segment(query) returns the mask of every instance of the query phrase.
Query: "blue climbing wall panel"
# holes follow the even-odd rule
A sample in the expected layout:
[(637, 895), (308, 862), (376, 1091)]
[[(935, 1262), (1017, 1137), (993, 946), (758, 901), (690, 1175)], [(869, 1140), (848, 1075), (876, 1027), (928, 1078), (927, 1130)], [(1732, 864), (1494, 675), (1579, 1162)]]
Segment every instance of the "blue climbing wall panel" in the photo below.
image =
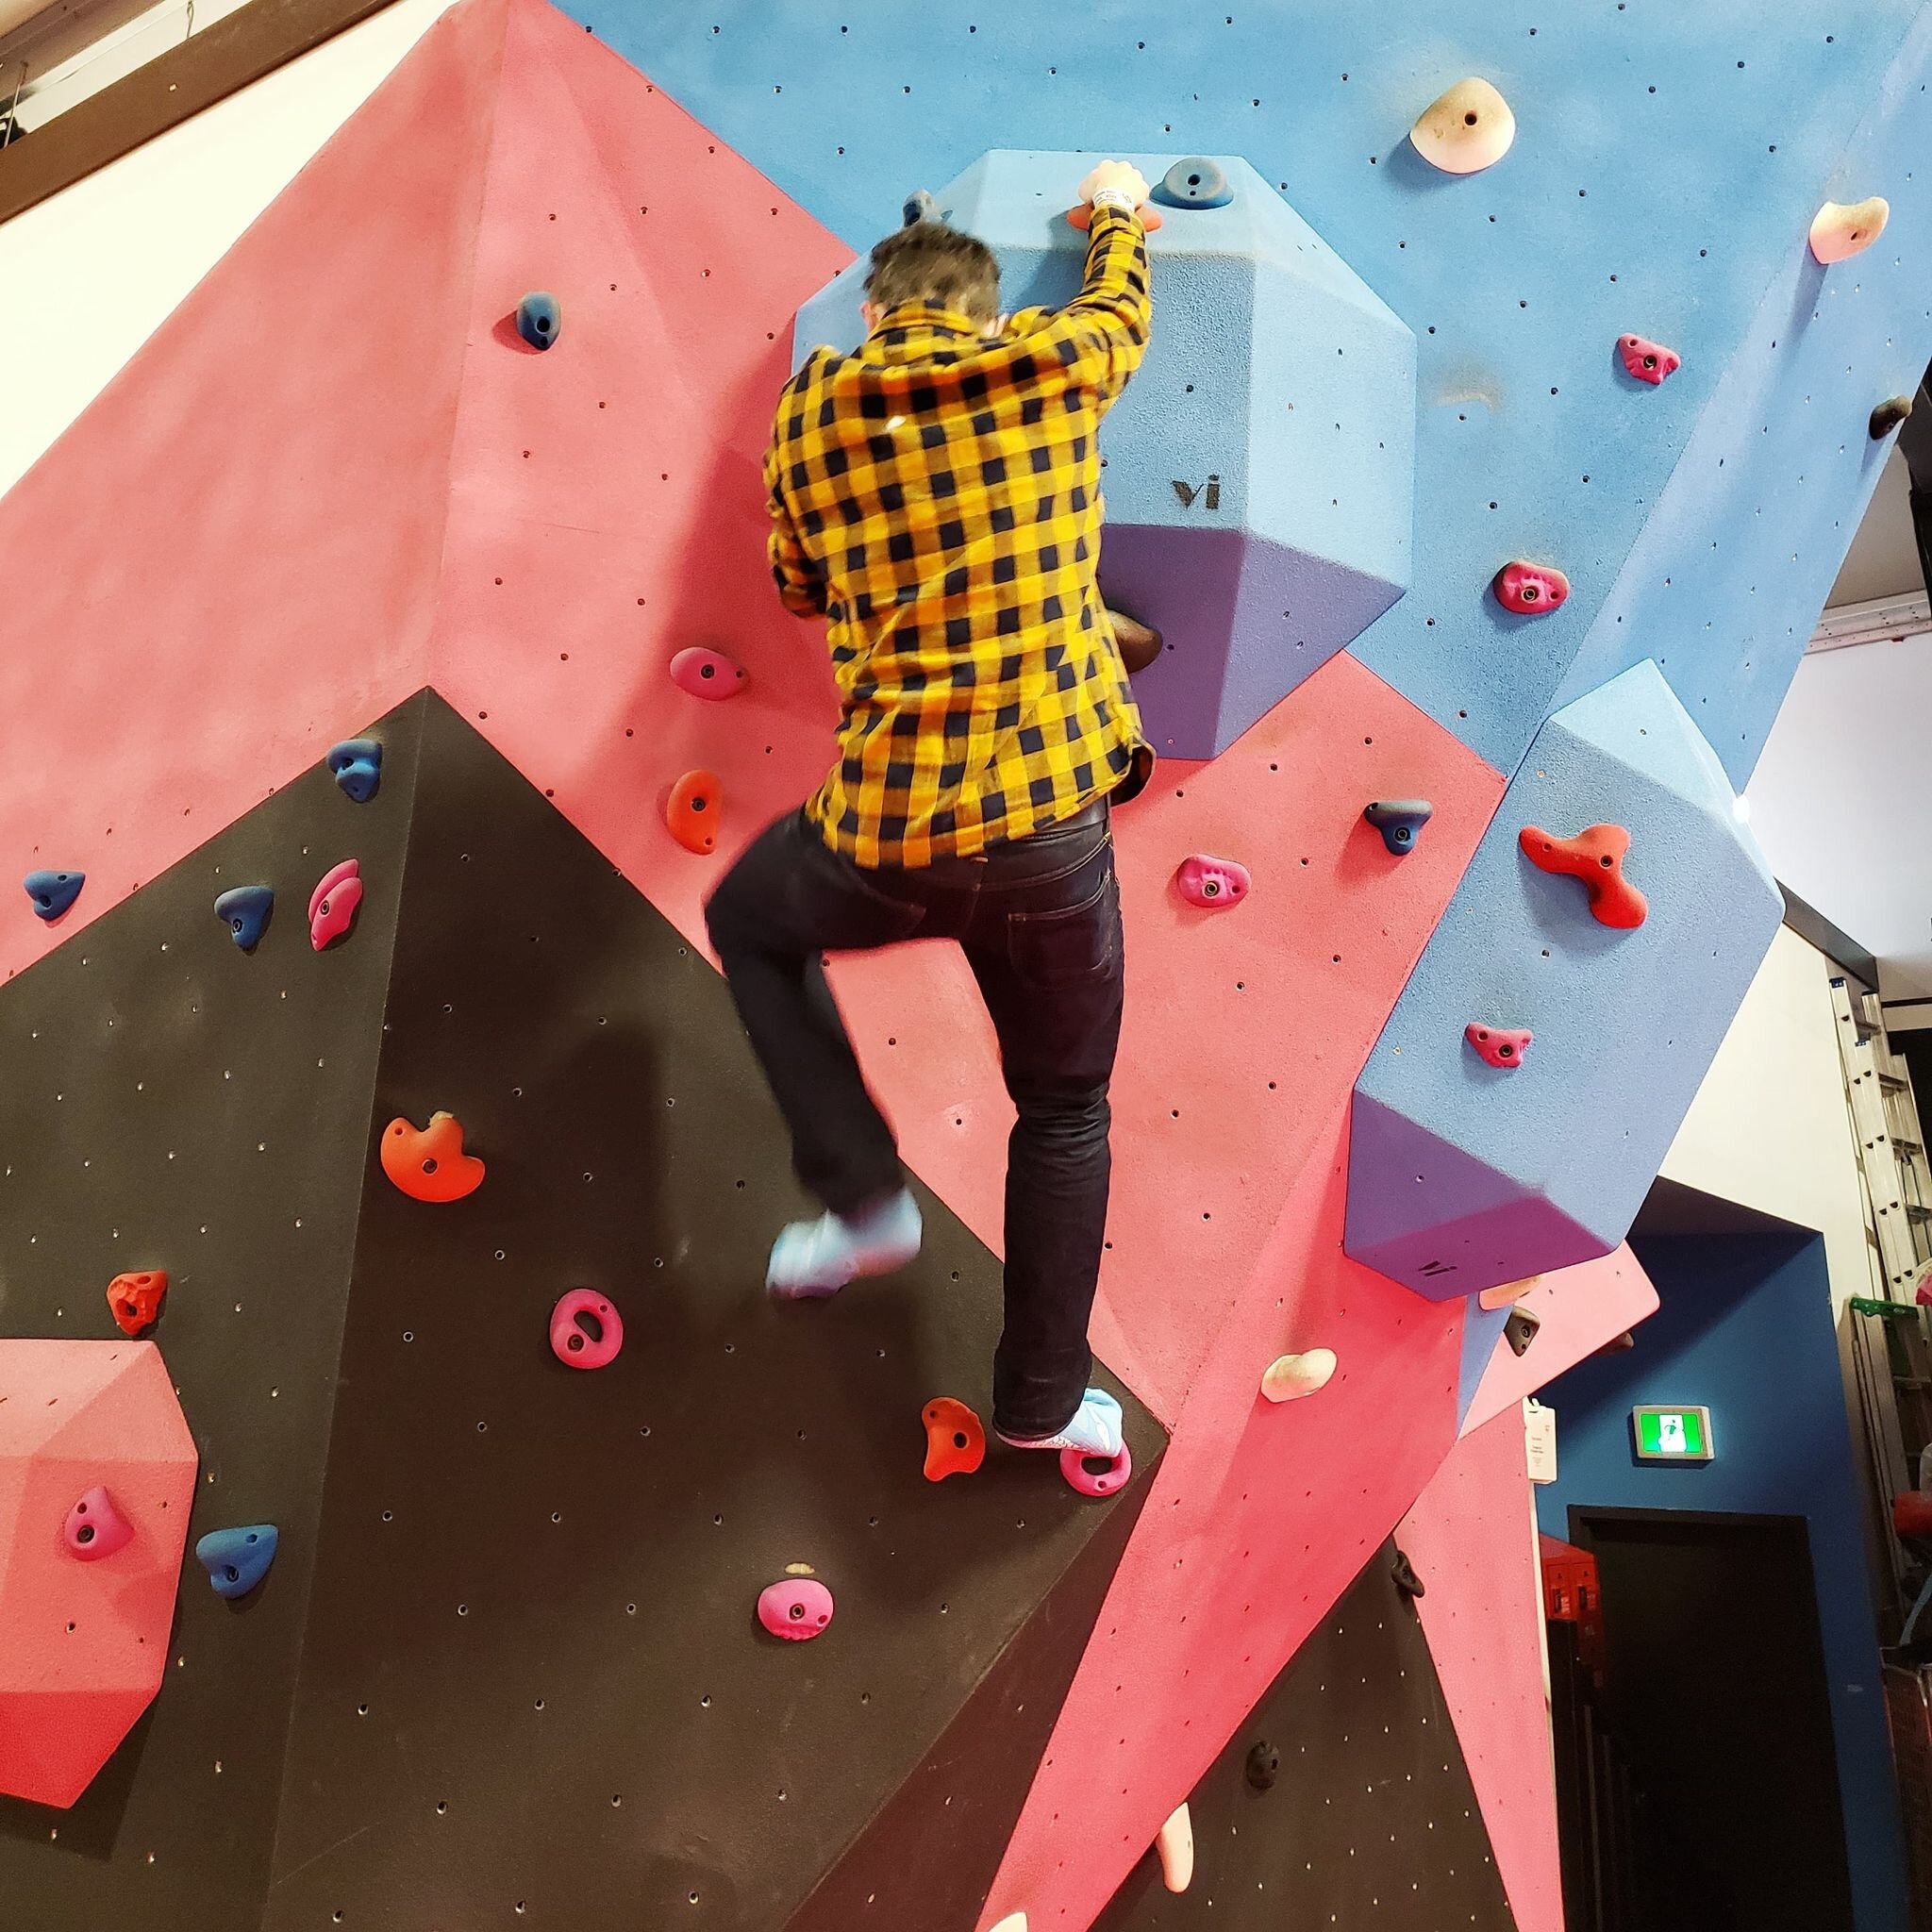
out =
[[(1220, 157), (1227, 201), (1206, 208), (1164, 202), (1148, 247), (1161, 320), (1140, 370), (1108, 419), (1105, 463), (1108, 522), (1100, 581), (1109, 603), (1161, 629), (1165, 654), (1136, 678), (1135, 691), (1155, 745), (1178, 757), (1214, 757), (1401, 596), (1411, 566), (1416, 351), (1412, 333), (1244, 160)], [(934, 196), (940, 217), (987, 241), (1000, 258), (1004, 308), (1060, 307), (1077, 293), (1087, 242), (1064, 218), (1070, 190), (1102, 155), (991, 152)], [(794, 343), (799, 361), (820, 343), (849, 348), (865, 333), (858, 310), (869, 262), (860, 257), (800, 311)], [(1129, 156), (1157, 185), (1183, 158), (1172, 153)]]
[[(1932, 299), (1921, 275), (1932, 208), (1901, 186), (1932, 142), (1918, 0), (1796, 0), (1776, 9), (1610, 0), (1557, 8), (1533, 0), (1389, 7), (1041, 8), (1027, 0), (984, 0), (949, 11), (800, 0), (722, 0), (696, 11), (571, 0), (568, 8), (858, 250), (896, 224), (905, 192), (950, 181), (990, 147), (1241, 155), (1414, 332), (1419, 349), (1415, 552), (1409, 590), (1350, 649), (1501, 770), (1512, 770), (1551, 708), (1643, 657), (1657, 658), (1739, 782), (1745, 777), (1878, 469), (1863, 442), (1870, 404), (1911, 385), (1932, 345)], [(1493, 80), (1516, 112), (1517, 142), (1497, 167), (1461, 179), (1430, 169), (1406, 139), (1419, 110), (1466, 72)], [(1803, 241), (1819, 202), (1888, 192), (1894, 227), (1864, 257), (1821, 273)], [(1574, 583), (1568, 606), (1531, 625), (1507, 620), (1485, 591), (1496, 566), (1515, 556), (1559, 564)], [(1669, 344), (1684, 366), (1657, 389), (1624, 375), (1613, 341), (1630, 330)]]
[[(1719, 761), (1655, 665), (1645, 661), (1557, 713), (1538, 736), (1357, 1081), (1353, 1120), (1347, 1246), (1351, 1254), (1433, 1298), (1451, 1299), (1610, 1251), (1624, 1236), (1782, 916), (1782, 897), (1736, 808)], [(1525, 825), (1569, 838), (1584, 826), (1615, 821), (1632, 836), (1624, 875), (1649, 897), (1644, 923), (1627, 930), (1598, 922), (1581, 881), (1539, 870), (1518, 846)], [(1468, 1023), (1532, 1029), (1535, 1038), (1518, 1066), (1487, 1065), (1462, 1037)]]

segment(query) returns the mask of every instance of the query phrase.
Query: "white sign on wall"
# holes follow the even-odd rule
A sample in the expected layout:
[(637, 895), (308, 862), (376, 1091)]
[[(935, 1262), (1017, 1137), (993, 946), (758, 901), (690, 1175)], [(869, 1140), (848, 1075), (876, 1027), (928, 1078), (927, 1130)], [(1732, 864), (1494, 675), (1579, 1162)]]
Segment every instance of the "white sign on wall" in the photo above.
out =
[(1554, 1483), (1557, 1477), (1556, 1418), (1554, 1410), (1528, 1397), (1524, 1403), (1525, 1441), (1529, 1478), (1534, 1483)]

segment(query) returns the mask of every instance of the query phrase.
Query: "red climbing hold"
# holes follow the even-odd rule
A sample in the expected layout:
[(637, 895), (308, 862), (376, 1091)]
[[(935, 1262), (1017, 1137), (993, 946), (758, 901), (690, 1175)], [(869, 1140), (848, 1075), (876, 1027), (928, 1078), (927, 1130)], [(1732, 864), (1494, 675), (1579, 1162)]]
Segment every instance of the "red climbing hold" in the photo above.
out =
[(1251, 887), (1251, 877), (1246, 868), (1235, 861), (1197, 854), (1183, 860), (1174, 876), (1175, 889), (1189, 904), (1207, 909), (1227, 909), (1245, 897)]
[(1606, 824), (1587, 826), (1573, 839), (1559, 839), (1534, 826), (1525, 826), (1519, 835), (1519, 843), (1525, 856), (1542, 872), (1579, 878), (1586, 885), (1591, 911), (1600, 924), (1618, 928), (1641, 927), (1647, 916), (1646, 897), (1624, 876), (1623, 862), (1631, 841), (1628, 831), (1618, 825)]
[(1486, 1026), (1473, 1021), (1465, 1027), (1465, 1038), (1483, 1060), (1491, 1066), (1507, 1069), (1519, 1066), (1534, 1036), (1529, 1029), (1514, 1029)]
[(766, 1587), (758, 1599), (758, 1615), (760, 1623), (771, 1635), (791, 1641), (807, 1641), (820, 1635), (833, 1618), (834, 1601), (829, 1589), (813, 1578), (790, 1579)]
[(1498, 602), (1514, 613), (1528, 615), (1547, 614), (1558, 608), (1568, 598), (1570, 588), (1568, 577), (1558, 569), (1517, 559), (1505, 564), (1496, 575), (1492, 587)]
[(78, 1499), (68, 1512), (63, 1527), (63, 1541), (70, 1554), (83, 1561), (97, 1560), (125, 1547), (133, 1538), (133, 1529), (118, 1509), (105, 1487), (96, 1485)]
[[(1098, 1456), (1089, 1457), (1077, 1448), (1069, 1447), (1060, 1452), (1060, 1469), (1063, 1477), (1073, 1489), (1088, 1498), (1102, 1498), (1112, 1494), (1124, 1487), (1131, 1478), (1133, 1466), (1130, 1449), (1124, 1440), (1117, 1457), (1108, 1459)], [(1096, 1472), (1089, 1469), (1089, 1461), (1106, 1463), (1106, 1467)]]
[(462, 1128), (454, 1116), (444, 1110), (433, 1113), (426, 1127), (418, 1130), (405, 1117), (392, 1120), (385, 1130), (380, 1144), (380, 1159), (385, 1174), (400, 1191), (419, 1201), (446, 1204), (465, 1197), (482, 1184), (486, 1164), (478, 1158), (464, 1154)]
[(728, 656), (708, 648), (691, 647), (678, 651), (672, 659), (669, 668), (672, 680), (684, 692), (713, 702), (724, 701), (737, 695), (746, 682), (746, 673)]
[(716, 849), (717, 827), (722, 808), (722, 792), (719, 779), (710, 772), (695, 771), (681, 777), (673, 788), (666, 808), (666, 824), (674, 838), (688, 850), (704, 856)]
[(168, 1290), (168, 1275), (163, 1270), (119, 1274), (108, 1286), (106, 1296), (116, 1325), (127, 1336), (138, 1336), (158, 1319)]
[(584, 1370), (601, 1369), (614, 1359), (623, 1346), (624, 1333), (622, 1319), (608, 1299), (589, 1290), (575, 1290), (562, 1296), (554, 1307), (549, 1327), (550, 1346), (559, 1361), (570, 1367)]
[(312, 947), (318, 952), (350, 931), (364, 891), (357, 859), (346, 859), (330, 870), (316, 886), (308, 907)]
[(924, 1473), (929, 1482), (938, 1482), (954, 1474), (976, 1473), (983, 1462), (987, 1447), (984, 1428), (977, 1414), (966, 1404), (949, 1396), (931, 1400), (922, 1412), (927, 1438)]
[(1676, 353), (1657, 343), (1633, 334), (1619, 337), (1617, 345), (1626, 373), (1638, 380), (1656, 386), (1660, 384), (1680, 367), (1681, 359)]

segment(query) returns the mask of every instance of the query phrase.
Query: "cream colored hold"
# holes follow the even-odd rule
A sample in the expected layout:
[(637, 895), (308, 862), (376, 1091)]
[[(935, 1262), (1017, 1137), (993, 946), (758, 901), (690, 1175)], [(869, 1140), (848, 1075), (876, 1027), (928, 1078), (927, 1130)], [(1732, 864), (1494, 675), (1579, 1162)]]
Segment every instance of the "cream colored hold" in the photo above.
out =
[(1515, 118), (1507, 101), (1491, 83), (1473, 75), (1458, 82), (1424, 109), (1410, 130), (1411, 142), (1424, 159), (1442, 171), (1461, 175), (1480, 172), (1501, 160), (1512, 145), (1516, 131)]
[(1028, 1932), (1028, 1921), (1025, 1913), (1023, 1911), (1010, 1914), (991, 1928), (991, 1932)]
[(1185, 1800), (1167, 1819), (1158, 1834), (1156, 1843), (1166, 1889), (1173, 1893), (1185, 1892), (1191, 1879), (1194, 1864), (1194, 1843), (1189, 1807)]
[(1339, 1360), (1333, 1352), (1323, 1347), (1302, 1353), (1284, 1355), (1273, 1361), (1261, 1378), (1261, 1392), (1271, 1403), (1281, 1403), (1310, 1395), (1324, 1387), (1336, 1371)]
[(1477, 1298), (1479, 1307), (1485, 1310), (1494, 1310), (1509, 1306), (1524, 1297), (1542, 1280), (1540, 1273), (1515, 1282), (1500, 1285), (1480, 1291)]
[(1827, 201), (1820, 208), (1810, 226), (1808, 238), (1811, 253), (1820, 263), (1829, 265), (1864, 252), (1884, 231), (1890, 217), (1890, 205), (1884, 197), (1874, 196), (1858, 203), (1847, 205)]

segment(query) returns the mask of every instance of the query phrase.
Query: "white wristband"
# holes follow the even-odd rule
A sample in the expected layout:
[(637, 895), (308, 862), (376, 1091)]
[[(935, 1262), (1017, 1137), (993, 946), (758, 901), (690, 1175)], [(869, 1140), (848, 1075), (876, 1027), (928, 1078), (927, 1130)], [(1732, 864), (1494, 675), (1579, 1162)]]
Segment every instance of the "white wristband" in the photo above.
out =
[(1124, 189), (1108, 187), (1095, 192), (1091, 197), (1091, 204), (1093, 208), (1112, 207), (1131, 214), (1137, 211), (1138, 205), (1133, 195)]

